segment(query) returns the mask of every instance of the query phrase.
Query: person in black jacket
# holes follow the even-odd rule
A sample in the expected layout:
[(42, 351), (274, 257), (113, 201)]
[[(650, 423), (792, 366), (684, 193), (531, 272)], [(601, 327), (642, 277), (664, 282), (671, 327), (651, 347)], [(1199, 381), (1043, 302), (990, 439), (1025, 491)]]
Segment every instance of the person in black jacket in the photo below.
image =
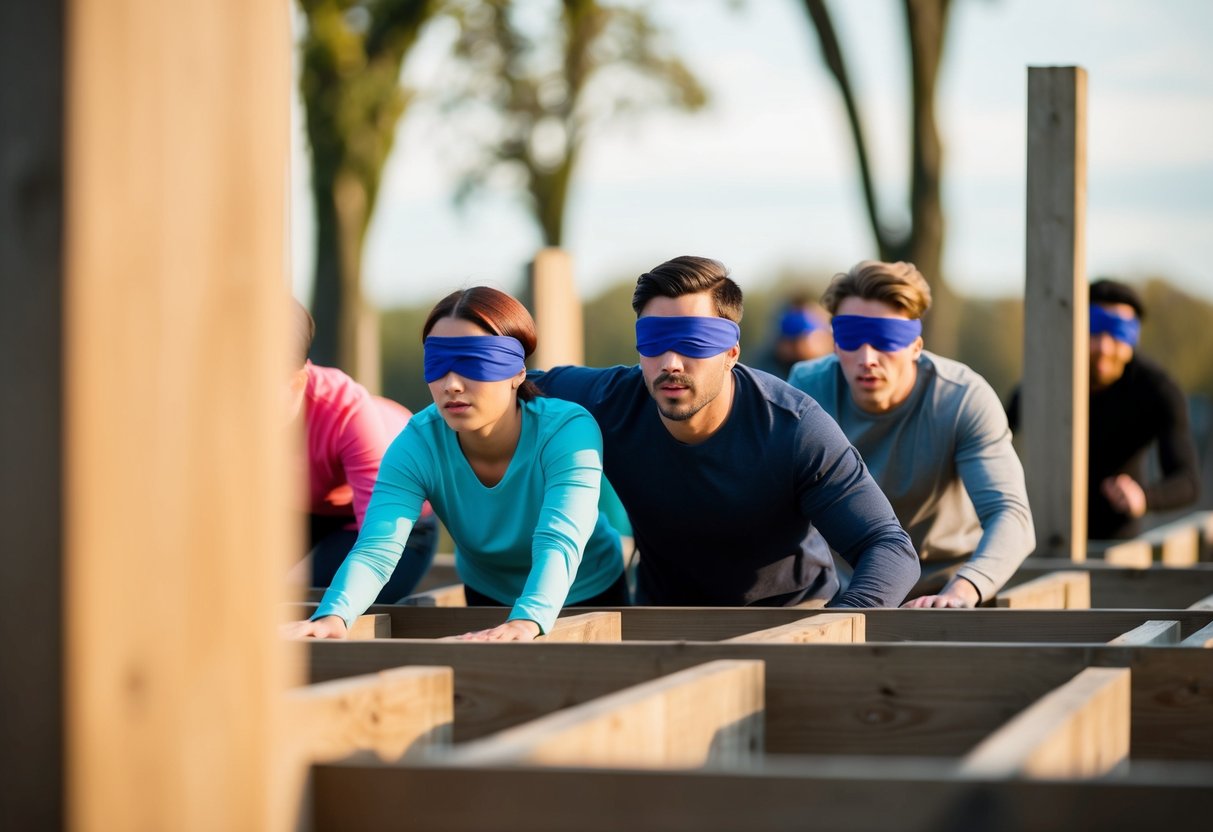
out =
[[(1199, 474), (1194, 442), (1190, 431), (1185, 398), (1179, 387), (1160, 366), (1136, 351), (1145, 307), (1137, 291), (1122, 283), (1105, 279), (1090, 284), (1090, 378), (1088, 488), (1088, 537), (1094, 539), (1125, 539), (1139, 534), (1141, 517), (1147, 512), (1175, 509), (1194, 503), (1199, 497)], [(1161, 477), (1153, 483), (1145, 482), (1145, 460), (1151, 444), (1157, 443)], [(1013, 430), (1018, 426), (1019, 391), (1014, 392), (1007, 411)]]

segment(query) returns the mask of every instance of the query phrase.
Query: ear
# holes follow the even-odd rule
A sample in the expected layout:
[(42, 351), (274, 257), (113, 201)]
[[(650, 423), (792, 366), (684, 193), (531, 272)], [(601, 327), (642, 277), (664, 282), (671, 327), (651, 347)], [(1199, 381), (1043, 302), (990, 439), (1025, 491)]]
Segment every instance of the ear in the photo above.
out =
[(517, 390), (526, 380), (526, 370), (524, 369), (514, 376), (511, 380), (513, 390)]
[(911, 346), (914, 360), (917, 360), (920, 356), (924, 348), (924, 340), (920, 335)]
[(738, 363), (740, 354), (740, 344), (736, 344), (727, 351), (728, 361), (728, 365), (730, 369)]

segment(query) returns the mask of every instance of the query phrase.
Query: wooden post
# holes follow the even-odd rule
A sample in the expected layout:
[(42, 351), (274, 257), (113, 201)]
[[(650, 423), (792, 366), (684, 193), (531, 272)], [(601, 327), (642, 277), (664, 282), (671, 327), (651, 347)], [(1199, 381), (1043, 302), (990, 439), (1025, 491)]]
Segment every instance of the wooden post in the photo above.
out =
[(280, 397), (290, 368), (287, 320), (286, 214), (289, 158), (290, 18), (286, 3), (113, 0), (69, 5), (67, 61), (66, 428), (67, 825), (76, 830), (159, 829), (283, 829), (287, 811), (278, 702), (303, 651), (276, 638), (276, 604), (297, 536), (292, 519), (291, 448)]
[(1084, 561), (1086, 548), (1089, 329), (1085, 245), (1086, 173), (1086, 71), (1077, 67), (1028, 68), (1027, 191), (1024, 374), (1021, 396), (1021, 424), (1024, 437), (1025, 475), (1040, 553)]
[(560, 248), (545, 248), (538, 252), (531, 268), (533, 311), (538, 333), (538, 346), (532, 357), (532, 369), (544, 370), (560, 365), (584, 363), (584, 338), (582, 309), (573, 275), (572, 257)]
[(0, 95), (0, 348), (8, 359), (0, 419), (0, 525), (4, 530), (4, 554), (0, 558), (0, 584), (10, 589), (0, 609), (0, 629), (9, 634), (0, 675), (0, 764), (6, 782), (0, 790), (0, 824), (10, 829), (58, 829), (64, 827), (63, 685), (62, 578), (63, 574), (62, 431), (63, 158), (63, 101), (64, 10), (62, 1), (0, 3), (0, 76), (5, 87)]

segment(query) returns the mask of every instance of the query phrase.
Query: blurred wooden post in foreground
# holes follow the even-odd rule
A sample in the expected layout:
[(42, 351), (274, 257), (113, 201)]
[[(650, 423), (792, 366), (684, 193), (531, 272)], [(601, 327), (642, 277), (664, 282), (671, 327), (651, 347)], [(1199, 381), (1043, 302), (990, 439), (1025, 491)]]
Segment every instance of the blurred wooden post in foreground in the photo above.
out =
[(556, 366), (570, 364), (584, 364), (584, 334), (582, 309), (573, 274), (573, 263), (570, 255), (560, 248), (545, 248), (538, 252), (532, 264), (530, 277), (533, 301), (533, 311), (538, 333), (538, 345), (532, 357), (532, 369), (546, 370)]
[[(65, 454), (66, 822), (74, 830), (279, 830), (287, 823), (278, 706), (300, 650), (277, 639), (275, 611), (292, 546), (289, 438), (281, 397), (288, 371), (286, 233), (289, 152), (290, 14), (286, 3), (114, 0), (68, 5), (66, 68)], [(41, 558), (55, 553), (26, 551), (20, 557)]]
[(1086, 71), (1076, 66), (1028, 69), (1027, 190), (1024, 376), (1021, 395), (1021, 425), (1025, 440), (1024, 461), (1029, 500), (1036, 527), (1037, 554), (1082, 561), (1086, 558), (1088, 375), (1089, 332), (1085, 245), (1086, 169)]

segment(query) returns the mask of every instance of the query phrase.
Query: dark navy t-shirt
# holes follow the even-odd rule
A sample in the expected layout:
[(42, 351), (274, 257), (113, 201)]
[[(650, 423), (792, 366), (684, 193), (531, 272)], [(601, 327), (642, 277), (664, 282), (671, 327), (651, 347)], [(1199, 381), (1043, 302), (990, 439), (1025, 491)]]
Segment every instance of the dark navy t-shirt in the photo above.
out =
[(785, 605), (799, 602), (825, 584), (831, 568), (829, 555), (813, 531), (815, 525), (830, 546), (856, 568), (850, 586), (834, 606), (897, 606), (918, 578), (920, 562), (890, 505), (837, 425), (810, 397), (771, 375), (738, 364), (732, 371), (735, 389), (731, 412), (717, 432), (699, 445), (682, 444), (667, 432), (638, 366), (605, 368), (561, 367), (531, 377), (547, 395), (580, 403), (596, 418), (604, 438), (604, 470), (628, 513), (641, 558), (638, 576), (640, 593), (646, 603), (661, 605)]

